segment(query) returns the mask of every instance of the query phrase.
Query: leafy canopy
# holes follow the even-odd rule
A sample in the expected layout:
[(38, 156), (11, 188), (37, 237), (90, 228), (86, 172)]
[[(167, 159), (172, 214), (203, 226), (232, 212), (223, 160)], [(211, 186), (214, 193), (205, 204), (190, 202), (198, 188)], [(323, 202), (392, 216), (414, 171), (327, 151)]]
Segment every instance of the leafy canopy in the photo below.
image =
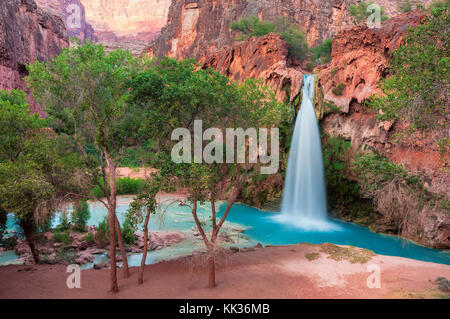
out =
[(405, 118), (411, 121), (416, 128), (425, 129), (433, 127), (437, 123), (448, 126), (448, 119), (445, 115), (447, 111), (449, 82), (450, 77), (449, 68), (449, 60), (450, 39), (449, 35), (450, 25), (450, 19), (448, 9), (438, 9), (433, 11), (427, 22), (409, 31), (405, 38), (405, 44), (395, 51), (389, 65), (390, 76), (380, 82), (380, 86), (385, 96), (373, 98), (373, 105), (384, 112), (380, 119), (396, 119)]

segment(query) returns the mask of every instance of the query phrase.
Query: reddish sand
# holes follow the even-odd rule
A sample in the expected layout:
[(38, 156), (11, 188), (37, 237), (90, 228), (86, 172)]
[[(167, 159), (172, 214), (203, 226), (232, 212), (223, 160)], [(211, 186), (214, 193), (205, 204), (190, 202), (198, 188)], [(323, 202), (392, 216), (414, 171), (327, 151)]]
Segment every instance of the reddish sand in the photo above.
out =
[[(436, 298), (449, 297), (448, 293), (440, 292), (433, 282), (438, 276), (450, 278), (450, 266), (424, 262), (397, 257), (376, 256), (364, 264), (332, 260), (316, 246), (304, 244), (299, 245), (258, 248), (254, 251), (242, 252), (223, 256), (217, 272), (217, 287), (213, 289), (206, 288), (207, 278), (203, 266), (191, 267), (195, 263), (191, 257), (147, 266), (143, 285), (137, 285), (137, 268), (132, 268), (130, 278), (124, 280), (119, 270), (119, 293), (113, 294), (109, 292), (109, 270), (87, 270), (81, 272), (81, 288), (68, 289), (66, 285), (68, 274), (64, 265), (8, 266), (0, 267), (0, 298)], [(367, 279), (371, 273), (367, 271), (367, 265), (377, 264), (381, 270), (381, 288), (368, 288)], [(319, 259), (309, 260), (304, 255), (312, 252), (320, 252)]]

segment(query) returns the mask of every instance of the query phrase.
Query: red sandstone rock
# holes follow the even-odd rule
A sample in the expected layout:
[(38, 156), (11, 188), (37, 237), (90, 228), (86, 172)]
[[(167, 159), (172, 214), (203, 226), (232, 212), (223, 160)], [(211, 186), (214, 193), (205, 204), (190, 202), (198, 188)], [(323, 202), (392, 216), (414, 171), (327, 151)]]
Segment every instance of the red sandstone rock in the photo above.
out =
[[(60, 53), (61, 49), (69, 45), (66, 31), (63, 23), (60, 18), (45, 11), (38, 7), (33, 0), (10, 0), (0, 2), (0, 89), (25, 89), (25, 84), (22, 78), (27, 74), (25, 65), (36, 61), (45, 61), (55, 56)], [(31, 103), (31, 110), (42, 113), (41, 109), (29, 99)]]
[[(300, 92), (303, 80), (303, 72), (299, 69), (288, 65), (288, 44), (281, 39), (280, 35), (272, 33), (266, 36), (250, 38), (243, 42), (237, 43), (229, 47), (225, 47), (213, 54), (200, 60), (204, 68), (212, 67), (214, 69), (236, 81), (242, 81), (248, 78), (260, 78), (264, 80), (265, 84), (269, 84), (276, 90), (278, 99), (285, 101), (287, 97), (291, 102)], [(291, 88), (289, 97), (284, 89), (288, 84)]]
[[(393, 51), (402, 44), (402, 40), (409, 27), (413, 27), (423, 22), (426, 17), (422, 11), (417, 10), (396, 17), (384, 22), (380, 28), (370, 28), (364, 23), (361, 24), (351, 29), (340, 31), (332, 43), (332, 60), (329, 66), (322, 70), (319, 75), (324, 94), (324, 100), (333, 101), (344, 112), (348, 112), (351, 100), (355, 100), (360, 103), (364, 100), (372, 95), (380, 92), (377, 84), (381, 78), (385, 75), (388, 64), (392, 56)], [(331, 91), (340, 84), (344, 84), (345, 88), (341, 96), (336, 95)]]

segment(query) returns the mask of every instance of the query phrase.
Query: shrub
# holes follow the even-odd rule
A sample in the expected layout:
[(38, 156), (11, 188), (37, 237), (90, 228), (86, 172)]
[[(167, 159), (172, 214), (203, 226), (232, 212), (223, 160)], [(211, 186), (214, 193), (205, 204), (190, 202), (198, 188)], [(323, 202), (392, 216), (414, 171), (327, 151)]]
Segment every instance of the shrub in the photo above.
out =
[(123, 242), (129, 245), (133, 245), (136, 241), (136, 239), (134, 233), (134, 229), (128, 219), (123, 223), (122, 232)]
[(90, 232), (84, 236), (83, 239), (84, 240), (88, 242), (90, 244), (94, 243), (94, 234), (91, 232)]
[(61, 215), (61, 221), (59, 225), (58, 225), (56, 230), (59, 232), (65, 231), (69, 229), (69, 221), (68, 216), (66, 212), (63, 212)]
[(341, 96), (342, 95), (344, 90), (346, 86), (346, 85), (342, 83), (332, 89), (332, 93), (337, 96)]
[(67, 244), (70, 244), (71, 242), (70, 235), (68, 230), (67, 230), (63, 232), (55, 232), (53, 237), (55, 241)]
[(240, 32), (241, 34), (237, 40), (243, 40), (250, 37), (257, 36), (263, 36), (272, 32), (280, 34), (283, 40), (287, 42), (289, 46), (289, 54), (301, 60), (305, 59), (308, 52), (308, 47), (303, 33), (298, 26), (292, 24), (285, 18), (279, 18), (275, 23), (269, 22), (261, 22), (258, 17), (251, 16), (247, 18), (243, 18), (238, 21), (231, 22), (230, 28), (234, 31)]
[[(374, 5), (373, 1), (368, 2), (368, 3), (363, 0), (364, 1), (362, 1), (355, 5), (351, 5), (349, 8), (350, 15), (353, 17), (353, 23), (358, 24), (362, 22), (367, 20), (367, 18), (373, 13), (369, 10), (369, 6)], [(385, 15), (385, 9), (382, 7), (380, 7), (380, 15), (381, 21), (385, 21), (389, 19), (389, 17)]]
[(84, 232), (86, 231), (87, 220), (88, 221), (90, 217), (90, 213), (88, 204), (85, 200), (76, 204), (72, 213), (71, 217), (71, 221), (73, 225), (73, 229), (77, 231)]
[(412, 122), (414, 129), (426, 129), (433, 128), (437, 125), (448, 126), (448, 117), (445, 110), (448, 106), (448, 91), (450, 83), (449, 55), (450, 41), (448, 34), (450, 27), (449, 11), (442, 9), (435, 9), (428, 18), (428, 22), (410, 30), (404, 38), (406, 45), (400, 46), (394, 53), (389, 65), (390, 76), (382, 80), (379, 84), (384, 94), (371, 100), (372, 106), (376, 109), (380, 109), (384, 112), (377, 117), (381, 120), (404, 119)]
[(306, 66), (308, 70), (313, 70), (315, 65), (314, 63), (310, 61), (310, 62), (307, 63)]
[(99, 248), (103, 248), (107, 246), (109, 243), (109, 231), (108, 216), (105, 216), (105, 217), (102, 222), (101, 221), (97, 227), (97, 231), (95, 234), (94, 239), (96, 244)]
[(124, 177), (116, 180), (117, 194), (120, 195), (131, 195), (138, 194), (142, 188), (142, 179), (133, 179), (128, 177)]
[(312, 57), (312, 59), (318, 63), (328, 63), (331, 59), (332, 43), (332, 39), (327, 39), (322, 43), (311, 49)]
[[(120, 178), (116, 179), (116, 194), (119, 195), (131, 195), (138, 194), (140, 191), (142, 187), (143, 183), (142, 179), (134, 179), (127, 177), (123, 177), (125, 178)], [(95, 197), (99, 198), (104, 197), (104, 193), (98, 185), (91, 190), (92, 195)], [(100, 183), (104, 186), (104, 183), (101, 179)]]

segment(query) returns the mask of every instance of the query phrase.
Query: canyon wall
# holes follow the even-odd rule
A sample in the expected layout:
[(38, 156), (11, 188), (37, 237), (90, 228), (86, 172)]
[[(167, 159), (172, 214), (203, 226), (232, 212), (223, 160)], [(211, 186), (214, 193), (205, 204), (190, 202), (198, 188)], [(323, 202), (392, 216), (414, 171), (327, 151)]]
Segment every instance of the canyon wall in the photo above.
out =
[(85, 9), (88, 22), (93, 26), (96, 36), (100, 42), (137, 41), (150, 42), (158, 36), (161, 29), (166, 23), (171, 0), (80, 0)]
[[(400, 15), (383, 23), (380, 29), (370, 29), (363, 25), (356, 26), (351, 29), (340, 32), (332, 42), (332, 62), (320, 71), (319, 78), (325, 101), (335, 103), (340, 109), (325, 116), (321, 122), (322, 130), (330, 137), (338, 137), (351, 142), (351, 148), (349, 152), (349, 161), (352, 161), (361, 150), (369, 149), (403, 168), (407, 173), (418, 177), (429, 198), (425, 202), (420, 198), (403, 198), (399, 204), (387, 197), (402, 198), (402, 190), (398, 188), (390, 194), (381, 193), (373, 200), (380, 201), (392, 200), (389, 205), (391, 210), (400, 212), (404, 210), (400, 205), (407, 205), (412, 208), (404, 218), (408, 222), (404, 236), (431, 247), (442, 248), (450, 248), (450, 214), (440, 201), (450, 201), (450, 172), (441, 158), (436, 142), (449, 133), (444, 129), (435, 128), (430, 132), (421, 132), (417, 130), (408, 130), (412, 125), (404, 120), (399, 121), (379, 122), (376, 117), (378, 112), (363, 105), (364, 101), (373, 94), (380, 93), (377, 83), (386, 76), (388, 64), (392, 56), (393, 51), (403, 44), (402, 39), (409, 27), (414, 27), (425, 21), (426, 15), (421, 10), (416, 11)], [(389, 216), (391, 213), (379, 208), (379, 218), (376, 230), (395, 233), (399, 230), (399, 224), (393, 223)], [(349, 171), (347, 178), (360, 184), (364, 182), (358, 174)], [(338, 96), (331, 91), (341, 83), (345, 85), (343, 92)], [(403, 136), (399, 142), (399, 136)]]
[(282, 16), (287, 17), (291, 22), (299, 24), (305, 33), (310, 44), (317, 44), (328, 38), (332, 37), (337, 31), (351, 23), (346, 7), (357, 0), (332, 0), (328, 1), (312, 0), (227, 0), (220, 1), (212, 0), (181, 0), (173, 1), (170, 7), (167, 26), (163, 29), (159, 38), (147, 49), (147, 54), (151, 56), (168, 56), (178, 58), (192, 57), (197, 58), (208, 55), (225, 46), (231, 45), (236, 35), (232, 33), (229, 27), (232, 22), (243, 17), (256, 16), (265, 21), (273, 21)]
[[(332, 59), (330, 64), (321, 71), (319, 76), (326, 100), (334, 102), (343, 112), (348, 112), (351, 100), (355, 100), (360, 103), (373, 94), (379, 92), (377, 84), (387, 71), (387, 67), (393, 51), (402, 44), (402, 37), (407, 31), (409, 27), (414, 27), (423, 22), (426, 16), (422, 11), (417, 10), (410, 13), (397, 16), (383, 23), (380, 28), (370, 28), (365, 24), (361, 24), (350, 29), (344, 30), (338, 33), (332, 42)], [(332, 90), (340, 85), (344, 87), (342, 94), (336, 95)]]
[[(242, 81), (248, 78), (259, 78), (263, 79), (264, 83), (271, 86), (276, 90), (277, 98), (282, 101), (291, 101), (295, 99), (300, 92), (303, 81), (304, 72), (299, 67), (295, 67), (289, 64), (288, 57), (288, 44), (282, 40), (280, 35), (272, 33), (263, 37), (254, 37), (217, 51), (211, 55), (200, 59), (203, 68), (207, 68), (211, 67), (235, 81)], [(288, 92), (284, 89), (288, 86), (292, 89)]]
[[(68, 38), (64, 24), (60, 17), (54, 15), (38, 7), (33, 0), (6, 0), (0, 2), (0, 89), (25, 89), (25, 84), (23, 78), (27, 73), (25, 65), (37, 61), (45, 61), (55, 56), (60, 53), (61, 49), (69, 45)], [(40, 111), (39, 107), (34, 103), (30, 103), (32, 111)]]
[[(357, 0), (222, 0), (173, 0), (168, 15), (167, 26), (162, 29), (160, 37), (146, 49), (146, 54), (150, 56), (168, 56), (176, 58), (193, 57), (197, 59), (211, 54), (225, 46), (231, 46), (236, 35), (229, 28), (231, 22), (247, 16), (256, 16), (265, 21), (274, 21), (279, 17), (286, 17), (290, 22), (298, 25), (303, 31), (310, 46), (314, 46), (327, 39), (332, 38), (340, 31), (353, 26), (353, 22), (348, 10), (349, 6), (358, 2)], [(401, 0), (375, 0), (374, 3), (384, 6), (390, 17), (399, 13), (398, 4)]]
[(69, 38), (74, 36), (83, 41), (88, 38), (93, 41), (97, 40), (94, 29), (86, 20), (86, 16), (84, 7), (80, 0), (35, 0), (36, 4), (46, 10), (51, 12), (53, 14), (60, 16), (63, 21), (67, 31)]

